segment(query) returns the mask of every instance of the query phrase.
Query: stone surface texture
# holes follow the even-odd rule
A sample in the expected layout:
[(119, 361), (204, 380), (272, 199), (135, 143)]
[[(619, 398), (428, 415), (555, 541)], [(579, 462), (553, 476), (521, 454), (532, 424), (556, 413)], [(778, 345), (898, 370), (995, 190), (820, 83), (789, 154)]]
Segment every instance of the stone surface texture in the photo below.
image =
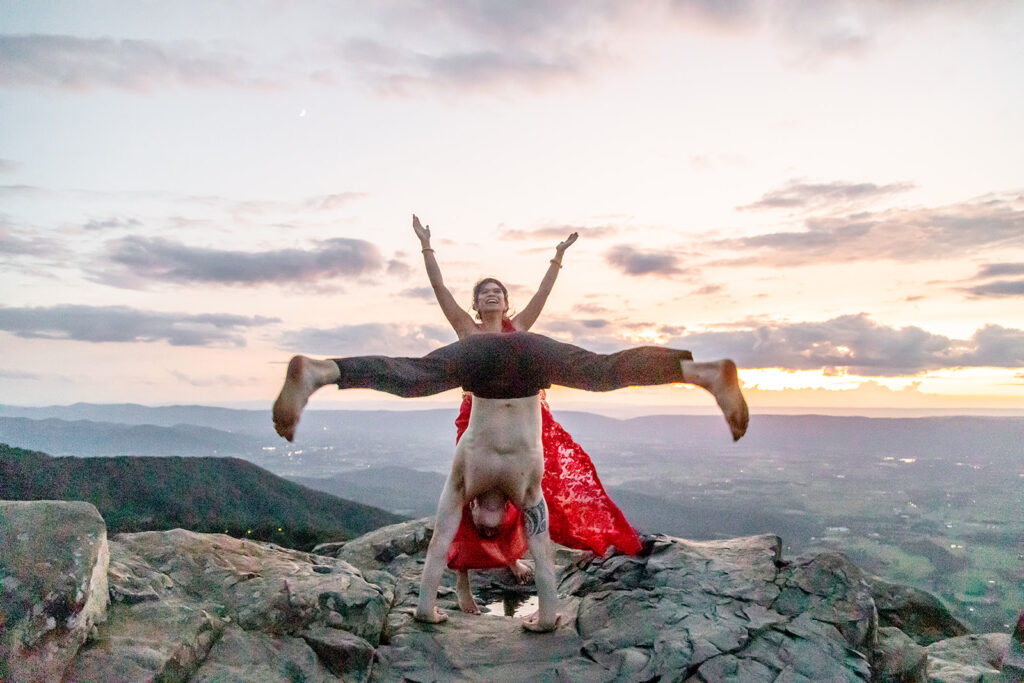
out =
[(927, 648), (931, 681), (946, 683), (962, 681), (1001, 681), (1002, 664), (1010, 645), (1010, 634), (992, 633), (994, 634), (974, 634), (956, 637), (934, 643)]
[(899, 628), (921, 645), (927, 646), (940, 640), (965, 635), (970, 632), (969, 628), (952, 614), (939, 599), (927, 592), (908, 586), (890, 583), (876, 577), (868, 578), (879, 615), (880, 625)]
[(105, 617), (108, 598), (107, 576), (109, 552), (105, 523), (95, 507), (88, 503), (57, 501), (0, 501), (0, 680), (58, 680), (94, 626)]
[[(3, 604), (0, 627), (5, 658), (0, 680), (237, 681), (513, 681), (527, 680), (798, 681), (996, 681), (1011, 641), (1007, 634), (963, 635), (920, 644), (948, 624), (936, 599), (888, 584), (882, 588), (841, 555), (828, 553), (785, 562), (778, 537), (769, 535), (700, 543), (659, 535), (644, 537), (644, 550), (635, 557), (557, 550), (561, 623), (551, 635), (524, 632), (519, 619), (492, 614), (468, 615), (457, 610), (450, 571), (438, 597), (450, 620), (429, 626), (412, 620), (424, 552), (432, 532), (431, 520), (419, 520), (380, 529), (349, 542), (324, 545), (311, 554), (225, 536), (177, 530), (118, 535), (107, 542), (103, 522), (91, 506), (69, 503), (0, 504)], [(474, 573), (473, 586), (481, 604), (503, 594), (507, 599), (527, 597), (531, 589), (517, 584), (507, 570)], [(879, 602), (889, 601), (910, 633), (880, 619)], [(928, 615), (916, 616), (908, 602), (927, 605)]]

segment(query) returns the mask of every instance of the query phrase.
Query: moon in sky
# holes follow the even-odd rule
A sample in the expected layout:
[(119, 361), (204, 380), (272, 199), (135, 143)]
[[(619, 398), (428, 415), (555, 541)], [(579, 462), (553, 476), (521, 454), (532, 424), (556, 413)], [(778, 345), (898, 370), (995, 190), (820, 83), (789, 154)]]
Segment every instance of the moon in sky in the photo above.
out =
[(299, 115), (299, 117), (305, 117), (306, 115), (306, 109), (303, 108), (300, 112)]

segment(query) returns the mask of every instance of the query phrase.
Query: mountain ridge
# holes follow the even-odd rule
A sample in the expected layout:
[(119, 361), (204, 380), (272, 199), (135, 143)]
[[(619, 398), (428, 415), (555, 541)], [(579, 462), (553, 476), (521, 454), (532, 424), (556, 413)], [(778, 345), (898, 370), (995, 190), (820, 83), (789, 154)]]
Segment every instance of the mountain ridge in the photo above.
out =
[(82, 500), (94, 504), (104, 517), (112, 533), (183, 528), (201, 532), (217, 532), (306, 549), (321, 542), (344, 540), (405, 518), (386, 511), (316, 491), (273, 474), (239, 458), (165, 457), (126, 456), (82, 458), (70, 456), (59, 457), (0, 444), (0, 500)]

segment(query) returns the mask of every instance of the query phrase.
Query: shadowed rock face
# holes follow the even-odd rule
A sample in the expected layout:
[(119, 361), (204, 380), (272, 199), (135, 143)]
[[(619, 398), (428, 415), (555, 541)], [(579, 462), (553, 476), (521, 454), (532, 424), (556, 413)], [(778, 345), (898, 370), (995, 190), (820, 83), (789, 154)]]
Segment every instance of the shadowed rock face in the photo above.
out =
[[(0, 548), (4, 650), (4, 681), (37, 679), (23, 663), (40, 661), (43, 643), (61, 639), (64, 658), (50, 658), (54, 680), (338, 680), (574, 680), (913, 681), (958, 679), (961, 674), (997, 675), (1009, 637), (997, 634), (946, 639), (925, 648), (913, 641), (922, 636), (879, 624), (876, 595), (860, 570), (841, 555), (829, 554), (783, 562), (778, 537), (770, 535), (711, 542), (694, 542), (659, 535), (646, 537), (642, 553), (636, 557), (558, 550), (561, 626), (550, 635), (524, 633), (517, 620), (492, 615), (472, 616), (457, 611), (450, 573), (439, 600), (451, 615), (447, 623), (429, 627), (411, 620), (424, 554), (433, 530), (429, 519), (383, 528), (347, 543), (320, 547), (317, 555), (218, 535), (179, 530), (119, 535), (109, 541), (109, 562), (96, 544), (86, 540), (68, 554), (56, 548), (72, 537), (89, 539), (104, 531), (101, 519), (86, 507), (61, 509), (60, 523), (37, 522), (29, 545), (23, 544), (25, 520), (38, 520), (43, 508), (21, 508), (19, 523), (1, 503)], [(29, 633), (42, 585), (28, 589), (11, 569), (66, 557), (88, 558), (75, 576), (88, 576), (93, 594), (109, 578), (110, 606), (96, 613), (90, 637), (56, 629), (46, 638), (20, 636), (21, 650), (11, 651), (12, 635)], [(501, 589), (523, 591), (505, 570), (473, 574), (477, 593)]]
[(954, 617), (938, 598), (925, 591), (902, 585), (890, 583), (874, 577), (868, 579), (879, 615), (880, 623), (884, 626), (892, 626), (902, 630), (913, 638), (918, 644), (926, 646), (943, 639), (965, 635), (970, 632), (966, 625)]

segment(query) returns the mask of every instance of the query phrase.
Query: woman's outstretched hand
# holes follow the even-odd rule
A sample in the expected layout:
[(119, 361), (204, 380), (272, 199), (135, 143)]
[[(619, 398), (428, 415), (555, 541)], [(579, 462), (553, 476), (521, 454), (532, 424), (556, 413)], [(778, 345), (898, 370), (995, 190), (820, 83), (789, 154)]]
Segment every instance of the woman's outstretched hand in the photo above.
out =
[(578, 232), (573, 232), (563, 241), (556, 246), (556, 251), (560, 254), (562, 253), (578, 239)]
[(416, 235), (420, 240), (424, 247), (428, 247), (430, 239), (430, 231), (429, 226), (423, 226), (415, 213), (412, 217), (412, 226)]

